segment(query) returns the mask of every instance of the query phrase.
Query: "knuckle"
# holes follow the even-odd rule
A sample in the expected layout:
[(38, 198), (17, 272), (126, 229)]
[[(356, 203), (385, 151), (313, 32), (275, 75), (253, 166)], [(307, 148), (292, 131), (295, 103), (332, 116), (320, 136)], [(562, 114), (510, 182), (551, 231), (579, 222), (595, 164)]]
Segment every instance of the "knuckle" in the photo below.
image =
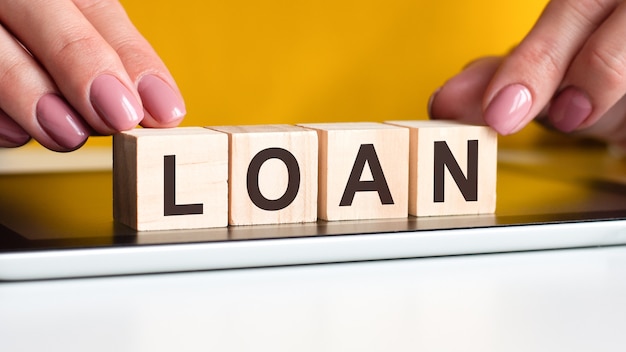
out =
[(114, 51), (104, 39), (99, 34), (89, 30), (77, 31), (67, 31), (52, 44), (45, 55), (42, 64), (54, 79), (62, 79), (68, 84), (84, 84), (80, 80), (107, 69), (117, 66), (119, 59)]
[(521, 46), (515, 50), (514, 55), (518, 55), (518, 58), (523, 66), (532, 68), (530, 73), (534, 78), (542, 80), (547, 78), (554, 79), (560, 78), (566, 69), (563, 58), (560, 57), (560, 52), (553, 49), (557, 46), (553, 39), (548, 38)]
[(112, 2), (110, 1), (112, 0), (73, 0), (74, 4), (82, 11), (93, 9), (97, 10), (102, 8)]
[(148, 51), (146, 47), (146, 42), (142, 38), (135, 36), (123, 36), (125, 37), (119, 38), (114, 42), (112, 44), (116, 52), (126, 55), (131, 55), (136, 52), (138, 56), (139, 55), (145, 56)]
[(23, 60), (16, 59), (16, 60), (5, 61), (0, 69), (0, 82), (3, 82), (2, 88), (9, 89), (15, 89), (17, 85), (20, 85), (20, 82), (24, 82), (30, 74), (32, 70), (32, 67), (30, 62)]
[(616, 50), (605, 47), (599, 48), (601, 47), (594, 46), (588, 50), (585, 64), (590, 72), (594, 73), (594, 76), (600, 78), (606, 85), (606, 89), (616, 89), (623, 86), (626, 73), (626, 57)]
[(76, 58), (94, 57), (98, 49), (102, 45), (100, 40), (95, 36), (78, 32), (64, 36), (57, 41), (52, 50), (52, 56), (56, 62), (62, 62)]
[(168, 72), (159, 56), (150, 44), (139, 33), (131, 33), (123, 36), (111, 41), (111, 45), (121, 60), (124, 66), (133, 80), (147, 71), (156, 72)]
[(563, 0), (565, 5), (570, 8), (577, 13), (580, 17), (585, 18), (593, 22), (592, 19), (595, 14), (602, 13), (610, 11), (618, 5), (620, 1), (616, 0)]

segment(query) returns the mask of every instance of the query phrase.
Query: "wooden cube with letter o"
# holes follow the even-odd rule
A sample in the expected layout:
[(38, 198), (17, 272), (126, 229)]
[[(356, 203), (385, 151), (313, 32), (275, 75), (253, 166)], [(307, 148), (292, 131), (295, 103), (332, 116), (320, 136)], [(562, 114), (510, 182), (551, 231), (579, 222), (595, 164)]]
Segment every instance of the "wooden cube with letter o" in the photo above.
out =
[(289, 125), (249, 125), (245, 126), (213, 126), (208, 128), (228, 134), (230, 150), (229, 199), (230, 206), (229, 225), (246, 225), (313, 222), (317, 220), (317, 164), (318, 160), (317, 147), (317, 136), (315, 132), (300, 127)]

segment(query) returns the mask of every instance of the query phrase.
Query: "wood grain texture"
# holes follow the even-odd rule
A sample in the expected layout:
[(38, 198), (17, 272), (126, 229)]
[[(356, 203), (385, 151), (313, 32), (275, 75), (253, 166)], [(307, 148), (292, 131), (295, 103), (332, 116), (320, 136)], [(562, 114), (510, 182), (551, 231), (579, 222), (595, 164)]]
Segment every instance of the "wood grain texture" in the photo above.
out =
[[(117, 134), (113, 137), (113, 161), (114, 219), (139, 231), (222, 227), (227, 226), (228, 208), (228, 140), (227, 135), (202, 128), (187, 127), (168, 129), (137, 129)], [(174, 162), (168, 170), (174, 178), (172, 187), (167, 188), (166, 180), (173, 180), (166, 175), (166, 160)], [(168, 205), (186, 214), (166, 215)], [(188, 214), (185, 205), (194, 205), (195, 210), (201, 209), (201, 213)], [(166, 193), (168, 189), (174, 198), (167, 202)]]
[[(496, 205), (497, 145), (497, 133), (489, 127), (468, 125), (452, 121), (389, 121), (385, 123), (410, 128), (409, 214), (420, 216), (456, 215), (494, 213)], [(472, 174), (468, 159), (471, 155), (472, 144), (477, 148), (476, 173), (477, 180), (475, 200), (471, 198), (469, 191), (464, 194), (461, 190), (463, 184), (470, 181)], [(441, 160), (436, 162), (435, 151), (437, 142), (439, 147), (448, 148), (455, 160), (461, 173), (453, 178), (451, 169), (455, 169), (454, 163), (447, 164), (443, 168)], [(436, 202), (437, 190), (441, 190), (442, 199)], [(443, 172), (443, 177), (437, 176), (437, 169)]]
[[(322, 219), (331, 221), (342, 220), (399, 218), (408, 217), (408, 160), (409, 137), (408, 129), (377, 123), (349, 123), (299, 124), (318, 132), (320, 157), (319, 166), (319, 183), (318, 216)], [(358, 190), (359, 186), (365, 188), (371, 187), (377, 190)], [(349, 185), (356, 186), (351, 192)], [(378, 182), (376, 185), (367, 182)]]
[(212, 126), (208, 128), (228, 134), (230, 149), (229, 167), (230, 177), (230, 200), (229, 225), (250, 225), (313, 222), (317, 220), (317, 187), (318, 169), (317, 136), (315, 132), (300, 127), (289, 125), (249, 125), (247, 126)]

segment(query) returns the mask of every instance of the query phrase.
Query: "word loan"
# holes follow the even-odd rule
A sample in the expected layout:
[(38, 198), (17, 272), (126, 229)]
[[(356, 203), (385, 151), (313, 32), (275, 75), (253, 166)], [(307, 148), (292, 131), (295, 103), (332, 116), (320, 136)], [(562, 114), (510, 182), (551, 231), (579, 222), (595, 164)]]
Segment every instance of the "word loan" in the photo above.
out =
[(448, 121), (419, 121), (388, 121), (384, 123), (317, 123), (293, 125), (270, 125), (187, 127), (167, 129), (137, 129), (116, 134), (113, 139), (113, 191), (115, 220), (139, 231), (207, 228), (229, 226), (313, 222), (319, 219), (329, 221), (391, 218), (494, 213), (496, 201), (497, 135), (490, 127), (469, 125)]

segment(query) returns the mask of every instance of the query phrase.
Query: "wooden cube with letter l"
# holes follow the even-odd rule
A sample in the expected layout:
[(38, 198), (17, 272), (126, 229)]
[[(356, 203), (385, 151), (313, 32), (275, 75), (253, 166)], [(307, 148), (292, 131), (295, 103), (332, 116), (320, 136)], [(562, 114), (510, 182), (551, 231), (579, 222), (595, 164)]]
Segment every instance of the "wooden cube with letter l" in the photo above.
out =
[(341, 220), (400, 218), (408, 216), (408, 152), (409, 140), (408, 129), (379, 123), (338, 123), (300, 124), (300, 126), (312, 129), (318, 132), (320, 158), (318, 212), (319, 218), (330, 221)]
[(197, 127), (167, 129), (137, 129), (113, 135), (113, 177), (114, 219), (137, 230), (163, 230), (220, 227), (227, 226), (228, 212), (228, 138), (225, 134)]
[(488, 126), (476, 126), (450, 121), (387, 121), (388, 124), (410, 128), (409, 214), (417, 216), (453, 215), (494, 213), (496, 205), (497, 143), (497, 133)]
[(230, 171), (230, 204), (229, 225), (246, 225), (315, 222), (317, 218), (317, 173), (318, 169), (317, 136), (314, 131), (291, 125), (250, 125), (246, 126), (213, 126), (209, 128), (228, 134), (230, 149), (229, 167)]

